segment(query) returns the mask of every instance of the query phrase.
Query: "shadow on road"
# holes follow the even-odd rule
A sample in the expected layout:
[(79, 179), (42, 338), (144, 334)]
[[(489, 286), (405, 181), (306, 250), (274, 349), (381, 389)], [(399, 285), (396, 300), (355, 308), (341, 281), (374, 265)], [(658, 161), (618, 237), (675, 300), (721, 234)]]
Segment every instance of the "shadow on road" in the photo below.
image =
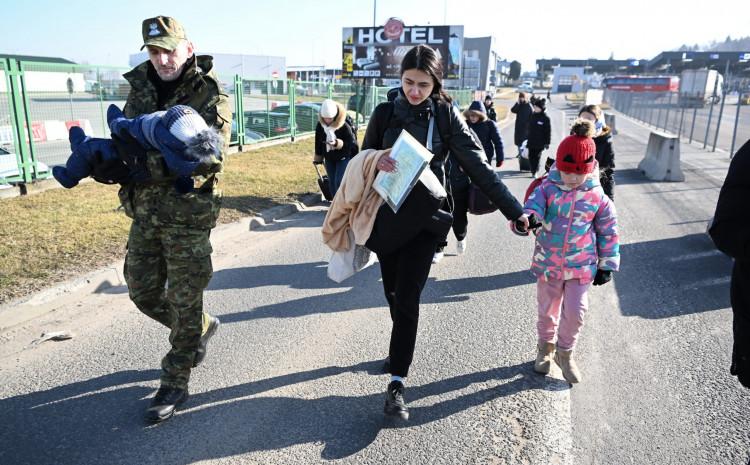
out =
[[(124, 371), (44, 391), (0, 400), (6, 426), (0, 433), (0, 462), (17, 464), (32, 463), (140, 463), (181, 464), (232, 456), (257, 451), (273, 451), (297, 445), (322, 445), (321, 458), (328, 460), (343, 458), (359, 452), (373, 442), (382, 428), (410, 428), (441, 420), (476, 406), (526, 390), (567, 390), (565, 382), (534, 374), (531, 362), (462, 375), (408, 388), (405, 396), (412, 405), (410, 422), (403, 424), (395, 424), (385, 421), (382, 412), (384, 393), (356, 396), (329, 395), (315, 398), (258, 396), (279, 388), (332, 377), (350, 372), (377, 374), (381, 361), (372, 361), (346, 367), (334, 366), (274, 377), (193, 395), (174, 418), (157, 427), (147, 427), (141, 418), (148, 401), (144, 398), (154, 390), (142, 384), (158, 377), (157, 371)], [(438, 399), (426, 401), (433, 396), (442, 396)], [(327, 385), (336, 385), (335, 381), (326, 381)]]
[[(334, 313), (375, 308), (386, 305), (380, 278), (379, 264), (375, 264), (342, 283), (338, 284), (327, 278), (325, 262), (313, 262), (290, 265), (274, 265), (222, 270), (215, 273), (209, 289), (226, 289), (271, 286), (287, 286), (294, 289), (320, 289), (343, 288), (342, 292), (323, 294), (250, 308), (233, 313), (221, 315), (221, 321), (227, 323), (267, 318), (292, 318), (324, 313)], [(507, 274), (440, 280), (429, 278), (421, 299), (422, 304), (468, 301), (471, 293), (490, 291), (535, 283), (535, 279), (529, 271), (524, 270)]]
[(717, 252), (710, 238), (705, 234), (694, 234), (681, 237), (621, 245), (622, 266), (620, 272), (615, 274), (615, 284), (622, 314), (626, 316), (635, 316), (651, 319), (667, 318), (727, 308), (730, 306), (729, 297), (729, 277), (731, 273), (731, 258)]

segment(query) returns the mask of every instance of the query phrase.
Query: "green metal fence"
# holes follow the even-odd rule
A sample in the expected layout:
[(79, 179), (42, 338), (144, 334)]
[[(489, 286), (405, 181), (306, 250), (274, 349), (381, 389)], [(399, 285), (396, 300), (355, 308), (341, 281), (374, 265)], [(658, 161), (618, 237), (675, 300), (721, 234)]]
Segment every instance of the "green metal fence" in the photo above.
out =
[[(50, 176), (50, 167), (65, 163), (70, 153), (67, 133), (71, 126), (78, 125), (91, 137), (110, 137), (106, 121), (106, 109), (109, 104), (124, 105), (130, 86), (122, 76), (128, 68), (32, 62), (3, 59), (0, 63), (0, 184), (32, 182)], [(365, 124), (377, 105), (387, 100), (388, 87), (365, 86), (358, 83), (312, 82), (281, 79), (251, 79), (238, 75), (219, 75), (221, 87), (228, 96), (234, 113), (230, 144), (243, 146), (269, 140), (296, 137), (315, 132), (321, 101), (331, 98), (343, 105), (358, 126)], [(472, 91), (447, 91), (464, 108), (471, 102)]]

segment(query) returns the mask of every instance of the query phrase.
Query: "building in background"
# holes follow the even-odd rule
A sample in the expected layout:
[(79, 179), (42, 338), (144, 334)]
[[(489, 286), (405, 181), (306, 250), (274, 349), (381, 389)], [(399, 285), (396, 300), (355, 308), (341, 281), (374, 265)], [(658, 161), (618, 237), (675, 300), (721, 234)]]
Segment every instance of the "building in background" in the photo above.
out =
[(293, 79), (298, 81), (317, 82), (327, 83), (329, 82), (341, 80), (342, 70), (340, 69), (333, 69), (322, 66), (293, 66), (291, 65), (287, 67), (287, 72), (286, 77), (289, 79)]
[(497, 51), (495, 38), (491, 36), (486, 37), (470, 38), (464, 38), (464, 69), (460, 87), (476, 90), (489, 90), (506, 84), (510, 69), (510, 63), (502, 58)]
[[(244, 79), (251, 80), (268, 80), (279, 79), (283, 80), (287, 76), (286, 61), (286, 57), (255, 55), (216, 53), (197, 51), (197, 55), (209, 55), (213, 57), (213, 63), (215, 71), (222, 81), (233, 82), (233, 75), (241, 75)], [(147, 51), (130, 55), (129, 66), (134, 67), (148, 59)]]

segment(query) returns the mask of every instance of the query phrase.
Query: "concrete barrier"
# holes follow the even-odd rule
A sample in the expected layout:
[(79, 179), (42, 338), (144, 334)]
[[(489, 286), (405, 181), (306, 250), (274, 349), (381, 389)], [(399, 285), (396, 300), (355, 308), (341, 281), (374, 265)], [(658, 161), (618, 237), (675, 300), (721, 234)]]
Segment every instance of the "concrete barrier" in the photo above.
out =
[(68, 140), (68, 130), (64, 121), (56, 120), (45, 120), (44, 125), (47, 141), (63, 140)]
[(685, 180), (680, 164), (680, 139), (675, 135), (657, 131), (651, 131), (644, 159), (639, 163), (638, 168), (649, 179), (657, 181), (662, 181), (681, 182)]
[(84, 131), (85, 135), (90, 136), (88, 137), (93, 137), (94, 133), (93, 134), (93, 129), (89, 120), (87, 119), (83, 119), (79, 120), (65, 121), (66, 130), (69, 131), (71, 127), (76, 126), (81, 127)]

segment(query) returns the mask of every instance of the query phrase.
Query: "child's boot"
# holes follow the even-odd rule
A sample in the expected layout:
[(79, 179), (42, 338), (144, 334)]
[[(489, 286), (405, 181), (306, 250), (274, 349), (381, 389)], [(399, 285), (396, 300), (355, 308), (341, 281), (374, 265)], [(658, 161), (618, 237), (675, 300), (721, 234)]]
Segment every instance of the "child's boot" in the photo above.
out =
[(572, 357), (572, 350), (561, 350), (558, 348), (555, 353), (554, 359), (561, 369), (564, 379), (572, 384), (577, 383), (581, 381), (581, 374), (575, 362)]
[(555, 350), (555, 344), (548, 342), (539, 342), (537, 348), (537, 355), (534, 366), (534, 371), (538, 373), (544, 374), (548, 374), (550, 371), (552, 355)]

